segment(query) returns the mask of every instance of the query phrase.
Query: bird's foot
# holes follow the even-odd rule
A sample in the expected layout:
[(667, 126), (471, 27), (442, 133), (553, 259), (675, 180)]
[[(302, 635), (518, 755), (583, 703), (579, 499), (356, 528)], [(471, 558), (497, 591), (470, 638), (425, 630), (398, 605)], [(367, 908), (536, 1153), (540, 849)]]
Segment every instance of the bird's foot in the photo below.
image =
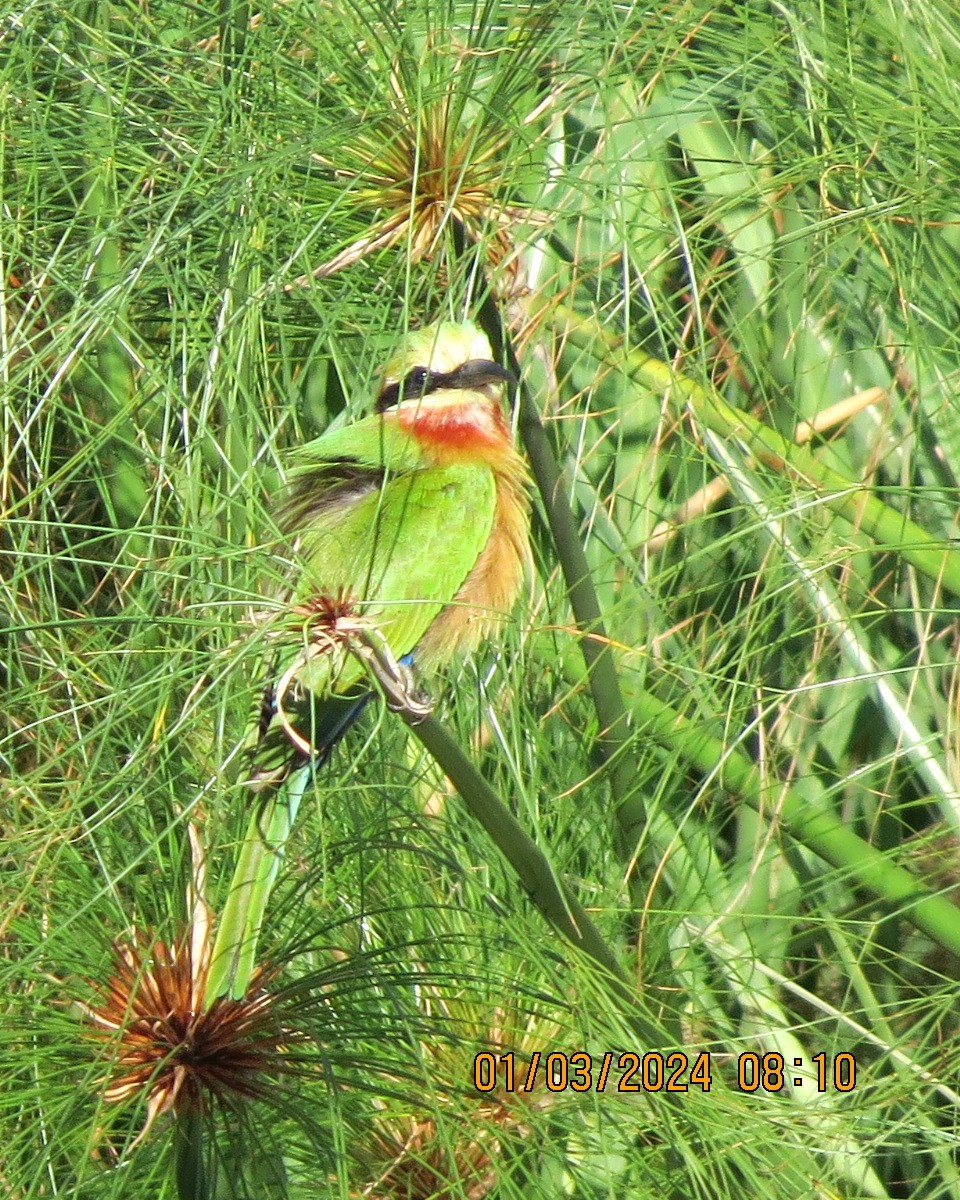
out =
[(417, 686), (413, 673), (407, 664), (397, 660), (385, 638), (375, 627), (367, 626), (354, 632), (351, 638), (351, 650), (361, 661), (373, 677), (382, 693), (389, 708), (404, 715), (413, 723), (424, 720), (432, 711), (432, 702)]

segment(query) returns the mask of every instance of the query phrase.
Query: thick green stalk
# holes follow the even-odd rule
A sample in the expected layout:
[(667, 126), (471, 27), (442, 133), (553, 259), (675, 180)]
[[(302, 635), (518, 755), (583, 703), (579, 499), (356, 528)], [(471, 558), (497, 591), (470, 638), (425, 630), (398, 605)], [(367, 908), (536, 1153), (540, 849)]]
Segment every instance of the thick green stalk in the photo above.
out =
[(634, 711), (639, 725), (664, 744), (678, 747), (687, 759), (703, 771), (715, 775), (721, 787), (744, 800), (756, 810), (774, 818), (797, 841), (846, 874), (849, 881), (874, 895), (951, 953), (960, 956), (960, 910), (850, 830), (829, 809), (811, 804), (788, 786), (777, 790), (775, 801), (755, 765), (747, 757), (650, 694), (640, 691), (635, 696)]
[(864, 484), (849, 479), (818, 460), (811, 451), (792, 442), (746, 412), (727, 404), (714, 389), (705, 388), (661, 361), (637, 349), (621, 350), (619, 339), (594, 322), (580, 317), (570, 309), (557, 309), (554, 320), (574, 344), (591, 348), (601, 346), (605, 358), (617, 362), (625, 373), (650, 390), (669, 394), (684, 404), (709, 429), (722, 436), (739, 438), (755, 458), (803, 482), (821, 497), (825, 505), (851, 525), (872, 537), (883, 549), (894, 551), (928, 577), (960, 597), (960, 553), (948, 543), (931, 536), (929, 532), (873, 495)]
[(567, 498), (568, 490), (537, 408), (522, 380), (521, 368), (489, 290), (480, 307), (479, 318), (497, 356), (504, 355), (519, 384), (519, 430), (542, 503), (578, 631), (588, 682), (599, 726), (595, 749), (607, 767), (625, 854), (632, 855), (643, 831), (647, 817), (643, 798), (636, 787), (637, 769), (629, 744), (628, 716), (602, 614), (576, 520)]
[(177, 1113), (174, 1136), (176, 1165), (175, 1169), (178, 1200), (208, 1200), (210, 1193), (205, 1161), (204, 1131), (202, 1114), (191, 1105)]
[(238, 1000), (246, 993), (255, 968), (258, 943), (268, 902), (310, 773), (310, 768), (302, 768), (291, 775), (265, 802), (257, 797), (218, 927), (211, 959), (205, 998), (208, 1005), (223, 994)]
[[(115, 431), (104, 448), (102, 484), (115, 523), (120, 530), (133, 529), (141, 520), (148, 498), (143, 458), (137, 447), (137, 433), (131, 414), (136, 398), (136, 383), (131, 359), (122, 336), (126, 322), (123, 268), (119, 236), (120, 210), (116, 179), (116, 114), (111, 92), (92, 81), (102, 73), (107, 82), (106, 55), (99, 38), (110, 26), (110, 9), (108, 3), (90, 3), (85, 15), (95, 33), (78, 48), (78, 55), (91, 69), (81, 86), (81, 107), (86, 119), (84, 138), (85, 158), (83, 212), (88, 222), (91, 269), (84, 300), (87, 310), (98, 322), (95, 353), (80, 360), (84, 369), (76, 374), (77, 387), (89, 394), (95, 426), (112, 426)], [(135, 536), (127, 547), (135, 557), (149, 557), (150, 548), (142, 537)]]
[(570, 944), (593, 960), (610, 980), (613, 990), (624, 1004), (625, 1014), (645, 1047), (652, 1048), (662, 1044), (665, 1033), (651, 1022), (638, 1004), (637, 991), (614, 952), (603, 939), (589, 915), (567, 886), (558, 879), (545, 855), (510, 812), (457, 743), (434, 717), (421, 718), (399, 710), (417, 737), (452, 782), (469, 810), (513, 868), (533, 902), (547, 920)]
[[(488, 288), (479, 307), (479, 318), (497, 357), (504, 356), (518, 381), (520, 433), (542, 503), (555, 552), (563, 574), (571, 609), (580, 635), (580, 646), (599, 729), (594, 746), (606, 769), (614, 805), (622, 858), (632, 865), (629, 882), (637, 909), (650, 905), (646, 881), (641, 879), (640, 862), (635, 857), (637, 847), (643, 845), (649, 817), (642, 792), (636, 785), (639, 774), (630, 739), (629, 719), (613, 654), (580, 533), (568, 499), (568, 489), (537, 408), (523, 380), (521, 369), (492, 293)], [(652, 954), (657, 939), (644, 939), (643, 977), (658, 976), (666, 986), (673, 986), (665, 957)], [(651, 866), (654, 879), (664, 878)]]

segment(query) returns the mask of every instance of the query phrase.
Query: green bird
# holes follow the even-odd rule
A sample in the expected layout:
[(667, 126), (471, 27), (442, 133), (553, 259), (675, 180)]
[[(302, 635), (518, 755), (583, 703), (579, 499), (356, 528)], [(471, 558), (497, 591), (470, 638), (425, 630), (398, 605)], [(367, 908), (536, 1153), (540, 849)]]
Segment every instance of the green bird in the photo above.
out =
[(488, 340), (473, 323), (442, 322), (411, 333), (387, 367), (374, 413), (348, 426), (326, 433), (302, 448), (293, 461), (289, 489), (279, 508), (278, 525), (290, 544), (298, 577), (275, 636), (285, 642), (261, 708), (251, 781), (256, 787), (275, 786), (300, 766), (322, 762), (371, 696), (370, 674), (363, 660), (375, 657), (388, 673), (402, 663), (427, 672), (462, 649), (471, 648), (511, 608), (519, 589), (528, 548), (529, 510), (526, 467), (514, 446), (500, 396), (513, 377), (492, 359)]
[(460, 650), (471, 648), (506, 615), (517, 597), (529, 548), (529, 506), (526, 468), (513, 443), (501, 396), (512, 376), (491, 359), (490, 343), (473, 323), (442, 322), (410, 334), (386, 370), (374, 413), (349, 426), (326, 433), (297, 452), (278, 520), (290, 548), (296, 582), (280, 600), (279, 610), (264, 616), (266, 637), (275, 643), (274, 666), (252, 737), (249, 783), (257, 798), (218, 927), (204, 993), (209, 1004), (221, 996), (242, 997), (254, 978), (257, 945), (270, 893), (312, 769), (325, 759), (375, 691), (370, 672), (398, 705), (415, 706), (408, 671), (429, 671)]

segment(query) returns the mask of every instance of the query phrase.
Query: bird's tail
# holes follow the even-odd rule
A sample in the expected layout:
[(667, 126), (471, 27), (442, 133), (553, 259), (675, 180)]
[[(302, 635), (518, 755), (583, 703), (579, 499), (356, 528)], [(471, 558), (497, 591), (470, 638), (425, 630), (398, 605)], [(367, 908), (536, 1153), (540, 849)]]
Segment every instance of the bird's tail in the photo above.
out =
[(319, 697), (299, 687), (288, 688), (282, 700), (278, 700), (275, 683), (271, 682), (265, 687), (253, 735), (248, 746), (248, 784), (255, 794), (278, 788), (294, 773), (304, 768), (314, 771), (325, 763), (335, 746), (360, 715), (373, 694), (369, 686), (358, 686), (343, 693)]

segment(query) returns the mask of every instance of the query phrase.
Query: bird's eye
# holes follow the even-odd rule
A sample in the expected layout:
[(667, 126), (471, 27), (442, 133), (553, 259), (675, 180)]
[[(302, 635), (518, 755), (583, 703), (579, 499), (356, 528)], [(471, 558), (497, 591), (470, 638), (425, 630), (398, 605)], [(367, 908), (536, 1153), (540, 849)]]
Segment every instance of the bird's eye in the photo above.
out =
[(384, 412), (389, 408), (409, 400), (419, 400), (442, 384), (447, 377), (433, 372), (423, 366), (413, 367), (399, 382), (391, 382), (382, 389), (378, 398), (376, 408), (378, 412)]
[(403, 380), (402, 389), (402, 399), (409, 399), (421, 398), (429, 389), (428, 385), (430, 377), (430, 373), (426, 368), (418, 366), (409, 371)]

